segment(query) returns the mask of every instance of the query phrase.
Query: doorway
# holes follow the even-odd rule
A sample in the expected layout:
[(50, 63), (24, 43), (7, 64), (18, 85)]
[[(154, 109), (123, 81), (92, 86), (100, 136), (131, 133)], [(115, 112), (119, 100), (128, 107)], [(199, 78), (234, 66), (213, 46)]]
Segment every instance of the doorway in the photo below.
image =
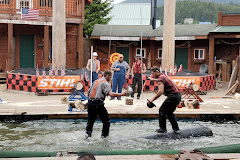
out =
[(129, 47), (116, 47), (116, 52), (122, 54), (123, 54), (124, 58), (124, 62), (125, 60), (129, 65)]
[(34, 59), (35, 55), (34, 50), (34, 35), (21, 35), (20, 38), (20, 68), (34, 68)]

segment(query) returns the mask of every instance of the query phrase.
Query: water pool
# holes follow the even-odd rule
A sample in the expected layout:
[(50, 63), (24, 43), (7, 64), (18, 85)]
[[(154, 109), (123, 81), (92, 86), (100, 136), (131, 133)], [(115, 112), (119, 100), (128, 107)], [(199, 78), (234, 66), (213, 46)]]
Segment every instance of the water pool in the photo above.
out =
[[(1, 151), (7, 150), (9, 151), (13, 150), (18, 151), (46, 151), (50, 152), (65, 151), (98, 151), (121, 150), (191, 150), (195, 148), (212, 147), (233, 144), (238, 144), (240, 141), (239, 127), (240, 125), (239, 121), (235, 122), (216, 123), (212, 122), (192, 121), (178, 121), (180, 129), (202, 126), (209, 127), (213, 132), (213, 137), (199, 137), (187, 139), (181, 139), (173, 140), (169, 139), (151, 140), (140, 138), (144, 136), (155, 134), (155, 131), (158, 127), (158, 120), (133, 120), (112, 122), (110, 129), (110, 136), (104, 140), (100, 138), (102, 128), (102, 124), (99, 120), (94, 124), (93, 137), (87, 140), (84, 138), (85, 134), (86, 120), (35, 120), (37, 121), (17, 122), (14, 121), (10, 122), (0, 122), (0, 147)], [(171, 131), (171, 125), (167, 123), (168, 130)]]

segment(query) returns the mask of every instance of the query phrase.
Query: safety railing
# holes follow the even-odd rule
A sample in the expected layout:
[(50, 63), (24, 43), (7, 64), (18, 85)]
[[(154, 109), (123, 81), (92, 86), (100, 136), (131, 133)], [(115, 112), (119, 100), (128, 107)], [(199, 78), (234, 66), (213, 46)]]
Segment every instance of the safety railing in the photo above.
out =
[[(25, 8), (38, 9), (39, 11), (39, 15), (42, 16), (52, 16), (53, 4), (53, 0), (0, 0), (0, 15), (1, 13), (12, 14), (17, 14), (21, 13), (21, 8)], [(83, 13), (82, 14), (83, 8), (83, 3), (81, 3), (85, 0), (65, 0), (66, 8), (66, 17), (81, 17)]]

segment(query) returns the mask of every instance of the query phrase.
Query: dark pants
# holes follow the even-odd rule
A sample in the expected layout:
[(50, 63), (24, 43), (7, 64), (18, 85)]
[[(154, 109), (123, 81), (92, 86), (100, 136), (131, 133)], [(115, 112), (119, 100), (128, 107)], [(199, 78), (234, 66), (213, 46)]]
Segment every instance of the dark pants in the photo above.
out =
[[(92, 72), (92, 83), (99, 78), (98, 75), (98, 73), (94, 72)], [(91, 72), (89, 72), (89, 77), (91, 80)]]
[(162, 105), (159, 109), (159, 125), (162, 130), (167, 130), (166, 125), (166, 118), (168, 118), (172, 126), (172, 129), (175, 130), (179, 130), (178, 124), (176, 120), (175, 116), (173, 112), (175, 111), (177, 106), (181, 100), (181, 94), (179, 93), (177, 94), (172, 94), (168, 95), (168, 96), (165, 100)]
[(90, 100), (88, 102), (88, 120), (86, 129), (86, 133), (90, 136), (92, 135), (92, 131), (94, 123), (97, 117), (99, 117), (103, 123), (102, 134), (101, 136), (106, 137), (109, 135), (110, 121), (110, 119), (107, 111), (105, 107), (104, 106), (104, 102), (100, 101), (101, 100), (97, 101), (98, 100), (94, 101)]
[[(133, 91), (135, 91), (135, 87), (137, 83), (138, 85), (138, 89), (137, 90), (138, 96), (140, 96), (142, 88), (142, 75), (140, 74), (134, 74), (133, 81), (132, 85)], [(131, 96), (134, 96), (134, 94), (135, 93), (133, 92)]]
[(92, 72), (92, 83), (96, 80), (98, 79), (98, 74), (96, 72)]

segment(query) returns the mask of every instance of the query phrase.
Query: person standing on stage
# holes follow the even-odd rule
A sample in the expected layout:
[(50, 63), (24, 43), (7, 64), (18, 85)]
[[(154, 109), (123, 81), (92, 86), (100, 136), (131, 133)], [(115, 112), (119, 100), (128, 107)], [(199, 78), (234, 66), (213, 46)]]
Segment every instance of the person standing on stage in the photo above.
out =
[[(111, 70), (114, 71), (113, 78), (112, 92), (116, 92), (116, 91), (118, 87), (118, 93), (121, 93), (122, 91), (123, 86), (125, 81), (125, 78), (128, 78), (130, 70), (129, 64), (125, 61), (123, 61), (123, 55), (121, 54), (119, 54), (118, 57), (119, 60), (114, 62), (111, 67)], [(121, 100), (121, 96), (120, 96), (116, 98), (119, 100)], [(111, 97), (110, 100), (113, 100), (114, 98), (115, 97)]]
[(181, 100), (181, 95), (179, 91), (179, 90), (175, 84), (167, 75), (160, 72), (160, 68), (157, 66), (155, 66), (151, 68), (151, 73), (153, 78), (149, 77), (150, 81), (151, 80), (157, 81), (158, 87), (158, 91), (156, 95), (146, 103), (150, 104), (149, 105), (163, 94), (167, 97), (159, 109), (159, 123), (160, 129), (155, 130), (159, 133), (165, 133), (167, 132), (166, 123), (166, 118), (168, 118), (172, 126), (173, 131), (178, 134), (180, 133), (179, 127), (174, 114), (173, 112), (175, 111), (177, 106)]
[(108, 136), (109, 134), (110, 123), (110, 119), (107, 111), (104, 105), (104, 101), (106, 96), (108, 96), (108, 95), (113, 97), (126, 96), (126, 95), (128, 92), (127, 91), (123, 93), (115, 93), (111, 91), (111, 86), (109, 82), (111, 80), (112, 76), (112, 72), (108, 70), (106, 70), (103, 75), (103, 78), (96, 80), (90, 88), (88, 92), (88, 120), (86, 130), (86, 138), (93, 136), (92, 135), (93, 124), (98, 116), (101, 120), (103, 124), (102, 132), (101, 137), (104, 138)]
[[(140, 97), (142, 89), (142, 73), (145, 73), (146, 71), (146, 67), (144, 63), (142, 61), (141, 63), (141, 58), (140, 56), (136, 56), (136, 61), (133, 63), (131, 72), (132, 74), (133, 81), (132, 85), (133, 91), (135, 91), (136, 82), (138, 84), (137, 95), (137, 99), (140, 99)], [(133, 99), (134, 97), (134, 92), (133, 92), (131, 96)]]
[(86, 67), (87, 69), (90, 73), (89, 75), (91, 79), (91, 62), (93, 62), (92, 67), (92, 84), (97, 78), (98, 80), (98, 73), (100, 70), (100, 62), (101, 61), (97, 60), (97, 56), (98, 56), (97, 52), (93, 52), (92, 57), (93, 57), (92, 61), (91, 59), (89, 59)]

